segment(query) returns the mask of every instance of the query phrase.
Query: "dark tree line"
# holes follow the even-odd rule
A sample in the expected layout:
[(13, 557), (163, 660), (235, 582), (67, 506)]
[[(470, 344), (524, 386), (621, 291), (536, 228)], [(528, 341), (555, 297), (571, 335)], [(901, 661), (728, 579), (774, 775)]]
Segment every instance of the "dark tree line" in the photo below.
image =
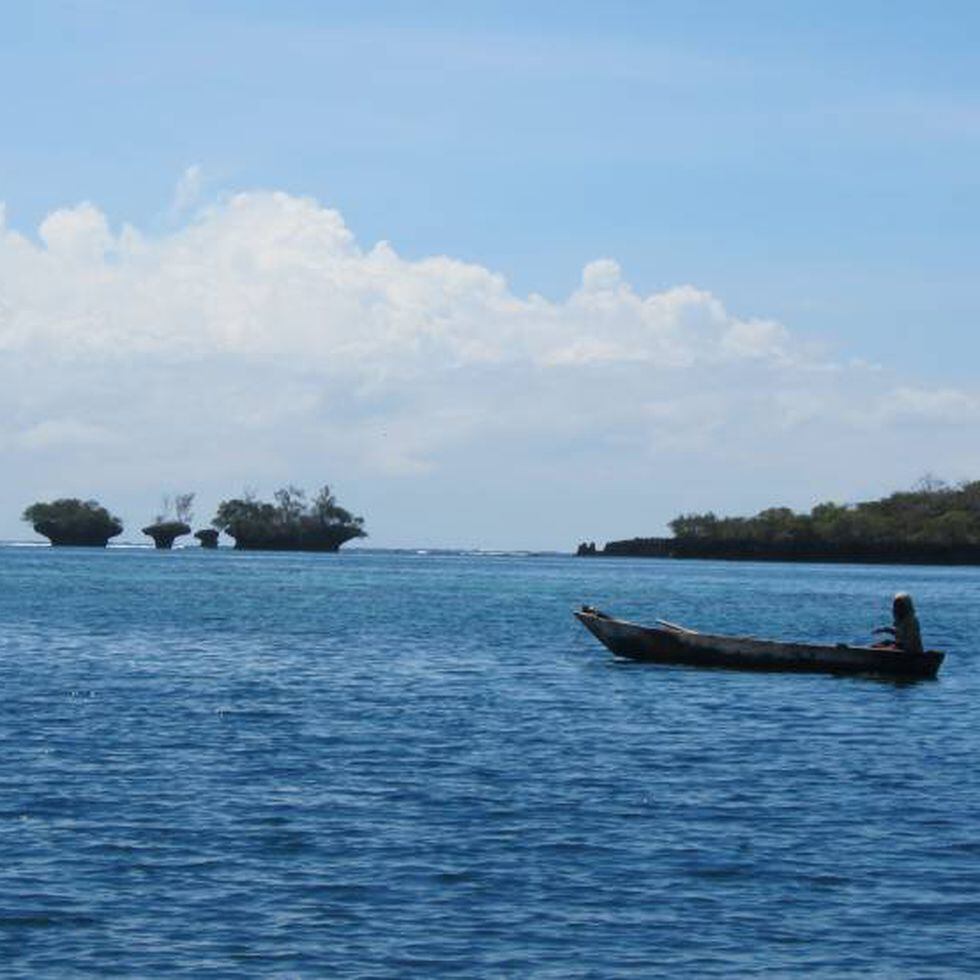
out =
[[(720, 517), (711, 512), (682, 514), (669, 523), (673, 538), (640, 538), (610, 542), (597, 554), (666, 557), (895, 562), (980, 563), (980, 481), (964, 482), (952, 487), (932, 478), (924, 478), (916, 488), (876, 500), (847, 505), (824, 501), (804, 514), (785, 507), (768, 508), (752, 517)], [(596, 553), (580, 546), (579, 555)]]
[(816, 505), (808, 514), (796, 513), (785, 507), (769, 508), (752, 517), (719, 517), (712, 513), (681, 515), (669, 523), (676, 540), (739, 541), (766, 543), (817, 542), (827, 544), (906, 544), (935, 546), (980, 545), (980, 480), (952, 487), (933, 483), (910, 491), (898, 492), (882, 499), (849, 505), (827, 502)]

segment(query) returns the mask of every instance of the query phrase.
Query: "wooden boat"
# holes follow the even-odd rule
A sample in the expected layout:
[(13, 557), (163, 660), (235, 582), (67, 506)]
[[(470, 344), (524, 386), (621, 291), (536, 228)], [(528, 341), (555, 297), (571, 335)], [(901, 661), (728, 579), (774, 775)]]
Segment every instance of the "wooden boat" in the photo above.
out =
[(903, 678), (934, 678), (944, 658), (944, 653), (932, 650), (916, 654), (893, 647), (879, 646), (823, 645), (701, 633), (661, 620), (651, 627), (616, 619), (590, 607), (585, 606), (573, 614), (588, 630), (617, 656), (643, 661), (698, 666), (757, 670), (808, 672), (826, 672), (838, 674), (875, 674)]

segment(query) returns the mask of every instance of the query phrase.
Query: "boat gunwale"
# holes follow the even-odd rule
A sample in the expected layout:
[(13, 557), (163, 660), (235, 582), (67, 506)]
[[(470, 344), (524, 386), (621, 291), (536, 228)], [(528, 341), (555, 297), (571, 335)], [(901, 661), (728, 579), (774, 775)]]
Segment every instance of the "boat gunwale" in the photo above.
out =
[[(886, 652), (895, 652), (909, 656), (919, 656), (908, 651), (889, 647), (842, 643), (832, 644), (807, 641), (767, 639), (745, 634), (715, 634), (687, 628), (674, 629), (662, 626), (649, 626), (609, 615), (577, 610), (573, 614), (582, 621), (588, 617), (601, 621), (606, 621), (629, 627), (645, 633), (660, 633), (685, 642), (695, 638), (764, 644), (782, 647), (800, 647), (818, 650), (850, 650), (879, 653)], [(923, 650), (927, 654), (938, 654), (943, 651)]]
[[(583, 626), (616, 656), (632, 660), (758, 670), (885, 674), (900, 677), (934, 678), (945, 658), (944, 651), (926, 650), (919, 654), (897, 648), (839, 643), (834, 645), (797, 641), (770, 640), (755, 637), (705, 633), (689, 630), (645, 625), (618, 618), (591, 608), (584, 608), (573, 613)], [(673, 652), (643, 649), (633, 653), (616, 648), (617, 640), (633, 641), (639, 644), (654, 644), (664, 640), (679, 648), (694, 660)], [(868, 658), (866, 663), (847, 657)], [(724, 649), (742, 646), (750, 649)], [(700, 657), (706, 658), (704, 664), (698, 663)], [(603, 624), (609, 624), (612, 629), (603, 629)], [(766, 658), (774, 656), (778, 658), (766, 662)]]

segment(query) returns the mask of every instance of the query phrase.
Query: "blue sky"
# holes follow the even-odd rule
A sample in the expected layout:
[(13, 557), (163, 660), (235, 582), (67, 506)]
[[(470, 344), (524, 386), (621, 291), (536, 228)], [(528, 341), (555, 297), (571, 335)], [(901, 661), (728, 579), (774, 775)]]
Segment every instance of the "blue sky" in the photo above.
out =
[(23, 4), (6, 13), (1, 68), (8, 96), (0, 107), (0, 177), (12, 225), (31, 227), (52, 207), (93, 199), (116, 221), (153, 222), (165, 207), (175, 178), (188, 164), (199, 163), (213, 188), (275, 187), (313, 196), (341, 210), (361, 239), (392, 239), (409, 255), (446, 252), (503, 270), (518, 291), (564, 292), (590, 258), (613, 253), (640, 289), (691, 281), (724, 295), (729, 303), (847, 343), (861, 356), (915, 362), (938, 375), (969, 370), (956, 352), (972, 333), (980, 192), (980, 84), (973, 42), (980, 27), (980, 12), (973, 4), (615, 3), (79, 3)]
[[(253, 188), (306, 196), (337, 210), (364, 249), (386, 239), (407, 262), (442, 254), (500, 273), (518, 298), (535, 292), (557, 303), (575, 290), (587, 262), (611, 257), (642, 297), (688, 283), (717, 297), (732, 316), (779, 321), (803, 345), (842, 361), (863, 359), (916, 384), (972, 389), (978, 352), (975, 271), (980, 233), (980, 73), (975, 55), (980, 9), (970, 3), (485, 3), (79, 2), (20, 4), (6, 11), (0, 46), (0, 198), (6, 202), (7, 225), (34, 241), (47, 214), (89, 200), (116, 233), (127, 222), (149, 237), (176, 235), (200, 207)], [(950, 477), (966, 476), (975, 461), (949, 447), (918, 470), (959, 467)], [(194, 199), (175, 210), (174, 187), (189, 166), (199, 167)], [(838, 480), (829, 471), (819, 488), (846, 494), (879, 489), (875, 481)], [(767, 503), (765, 485), (746, 476), (732, 504)], [(803, 485), (785, 484), (793, 502), (804, 503)], [(882, 480), (906, 477), (894, 467), (880, 470)]]

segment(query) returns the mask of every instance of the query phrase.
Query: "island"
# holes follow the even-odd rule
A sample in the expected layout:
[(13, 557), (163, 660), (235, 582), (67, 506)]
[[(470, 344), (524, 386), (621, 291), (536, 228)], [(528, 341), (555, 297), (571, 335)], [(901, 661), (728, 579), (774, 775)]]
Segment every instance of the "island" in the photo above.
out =
[(142, 533), (152, 537), (156, 549), (170, 550), (176, 538), (191, 533), (192, 507), (195, 493), (176, 494), (172, 499), (169, 495), (164, 497), (162, 510), (155, 518), (153, 523), (142, 529)]
[(195, 531), (194, 536), (199, 541), (202, 548), (211, 550), (212, 549), (218, 549), (219, 533), (216, 529), (208, 528)]
[(178, 521), (161, 521), (142, 528), (142, 533), (152, 537), (156, 549), (167, 550), (171, 549), (176, 538), (191, 533), (191, 528), (188, 524)]
[(713, 513), (683, 514), (669, 523), (673, 537), (642, 537), (608, 542), (601, 550), (589, 543), (579, 545), (578, 556), (678, 558), (783, 561), (941, 564), (980, 564), (980, 481), (964, 482), (952, 487), (931, 478), (923, 481), (913, 490), (897, 492), (880, 499), (853, 504), (819, 503), (808, 513), (797, 513), (786, 507), (769, 508), (752, 517), (718, 517)]
[(123, 525), (120, 519), (112, 515), (95, 500), (84, 501), (77, 498), (63, 498), (48, 502), (36, 502), (25, 509), (21, 518), (32, 525), (35, 532), (48, 538), (53, 546), (75, 546), (106, 547), (108, 540), (122, 533)]
[(233, 537), (237, 550), (266, 550), (336, 552), (346, 541), (366, 536), (363, 518), (354, 516), (338, 504), (329, 487), (324, 485), (309, 502), (303, 490), (294, 486), (288, 486), (275, 492), (274, 503), (259, 501), (251, 494), (221, 502), (211, 525)]

